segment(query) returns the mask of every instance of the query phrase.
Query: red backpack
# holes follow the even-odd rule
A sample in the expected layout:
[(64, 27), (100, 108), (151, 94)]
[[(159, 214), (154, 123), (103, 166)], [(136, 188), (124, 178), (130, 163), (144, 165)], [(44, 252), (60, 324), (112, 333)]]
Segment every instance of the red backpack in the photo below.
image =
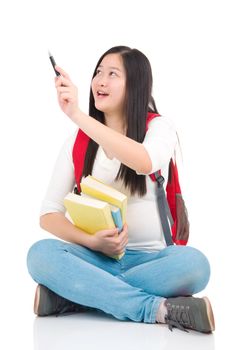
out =
[[(177, 166), (173, 159), (171, 159), (169, 165), (169, 176), (165, 192), (163, 187), (164, 179), (160, 171), (149, 175), (153, 182), (157, 181), (157, 199), (159, 212), (164, 235), (167, 245), (170, 245), (174, 243), (180, 245), (186, 245), (189, 237), (189, 224), (187, 212), (181, 192), (179, 181)], [(72, 151), (76, 183), (78, 192), (80, 192), (80, 183), (84, 166), (85, 156), (90, 138), (80, 129), (79, 129), (73, 148), (73, 153)], [(148, 128), (149, 122), (156, 117), (160, 117), (160, 114), (148, 113), (146, 124), (146, 131)]]

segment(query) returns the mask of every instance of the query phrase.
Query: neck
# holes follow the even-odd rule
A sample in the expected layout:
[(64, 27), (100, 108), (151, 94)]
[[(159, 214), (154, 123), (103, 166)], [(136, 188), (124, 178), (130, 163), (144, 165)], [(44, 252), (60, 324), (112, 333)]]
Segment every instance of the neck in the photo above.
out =
[(126, 133), (126, 129), (125, 120), (122, 116), (122, 115), (110, 114), (106, 114), (104, 115), (105, 119), (105, 125), (118, 132), (122, 134), (124, 134)]

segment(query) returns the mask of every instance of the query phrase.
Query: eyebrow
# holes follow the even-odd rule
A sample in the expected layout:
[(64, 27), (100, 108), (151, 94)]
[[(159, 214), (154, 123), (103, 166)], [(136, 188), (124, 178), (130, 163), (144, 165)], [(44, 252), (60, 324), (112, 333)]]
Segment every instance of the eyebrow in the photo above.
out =
[[(119, 67), (114, 67), (112, 66), (108, 68), (112, 69), (117, 70), (121, 72), (121, 69), (117, 68)], [(97, 66), (100, 67), (104, 68), (104, 66), (102, 65)]]

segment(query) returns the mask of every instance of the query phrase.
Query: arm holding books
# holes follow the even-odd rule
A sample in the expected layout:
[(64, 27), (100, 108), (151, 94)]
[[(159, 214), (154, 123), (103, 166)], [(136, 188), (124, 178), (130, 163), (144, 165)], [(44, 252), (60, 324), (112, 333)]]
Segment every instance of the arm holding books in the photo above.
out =
[(81, 230), (72, 224), (62, 213), (55, 212), (40, 216), (40, 226), (45, 230), (53, 234), (61, 239), (72, 243), (79, 244), (93, 250), (98, 251), (106, 255), (111, 256), (120, 254), (123, 252), (128, 241), (127, 225), (125, 224), (121, 233), (118, 236), (118, 229), (109, 229), (96, 232), (95, 235), (90, 235)]
[(87, 234), (83, 231), (75, 226), (67, 219), (63, 213), (57, 212), (52, 212), (54, 213), (49, 213), (41, 216), (40, 219), (40, 227), (45, 230), (53, 234), (59, 238), (66, 241), (73, 243), (80, 244), (87, 247), (91, 249), (92, 244), (91, 243), (91, 236)]

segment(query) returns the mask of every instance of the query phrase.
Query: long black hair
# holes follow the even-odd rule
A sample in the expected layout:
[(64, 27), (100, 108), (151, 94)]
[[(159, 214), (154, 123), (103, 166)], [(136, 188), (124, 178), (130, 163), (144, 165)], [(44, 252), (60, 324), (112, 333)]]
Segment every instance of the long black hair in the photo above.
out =
[[(138, 142), (142, 143), (144, 139), (146, 131), (146, 120), (148, 112), (158, 113), (152, 93), (152, 83), (153, 83), (151, 66), (149, 61), (143, 53), (136, 49), (132, 49), (126, 46), (116, 46), (105, 52), (100, 58), (94, 71), (92, 79), (94, 78), (97, 73), (97, 69), (105, 56), (109, 54), (119, 54), (122, 58), (126, 74), (126, 86), (125, 107), (124, 105), (126, 119), (125, 122), (127, 128), (127, 132), (126, 136)], [(142, 197), (146, 192), (146, 183), (144, 175), (137, 175), (135, 171), (123, 164), (121, 164), (116, 180), (121, 179), (132, 195), (137, 193)], [(99, 145), (94, 141), (91, 138), (87, 149), (83, 172), (83, 176), (91, 175), (94, 162)], [(96, 109), (92, 89), (90, 89), (89, 108), (89, 115), (104, 124), (105, 122), (104, 113)]]

